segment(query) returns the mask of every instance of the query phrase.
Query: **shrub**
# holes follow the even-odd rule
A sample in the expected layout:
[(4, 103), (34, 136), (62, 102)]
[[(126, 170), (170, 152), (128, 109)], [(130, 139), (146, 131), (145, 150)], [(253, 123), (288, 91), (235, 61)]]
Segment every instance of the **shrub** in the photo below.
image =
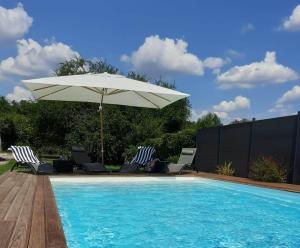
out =
[(179, 156), (182, 148), (185, 147), (195, 147), (195, 134), (194, 130), (190, 129), (185, 129), (176, 133), (166, 133), (157, 138), (151, 139), (146, 140), (146, 141), (143, 145), (151, 146), (155, 147), (156, 151), (156, 157), (157, 157), (163, 160), (166, 160), (171, 157), (175, 156)]
[(249, 178), (260, 181), (269, 182), (273, 182), (282, 183), (286, 182), (287, 178), (287, 171), (285, 167), (279, 164), (270, 157), (261, 157), (254, 161), (250, 167)]
[(177, 163), (179, 158), (179, 155), (174, 155), (169, 157), (168, 157), (167, 161), (173, 163)]
[(124, 161), (127, 162), (128, 162), (136, 155), (138, 151), (138, 147), (133, 145), (129, 145), (128, 148), (127, 147), (122, 155), (124, 157)]
[(236, 169), (232, 168), (232, 162), (228, 162), (224, 161), (226, 162), (222, 165), (218, 166), (216, 171), (217, 173), (217, 174), (229, 176), (233, 176), (235, 172), (235, 170)]

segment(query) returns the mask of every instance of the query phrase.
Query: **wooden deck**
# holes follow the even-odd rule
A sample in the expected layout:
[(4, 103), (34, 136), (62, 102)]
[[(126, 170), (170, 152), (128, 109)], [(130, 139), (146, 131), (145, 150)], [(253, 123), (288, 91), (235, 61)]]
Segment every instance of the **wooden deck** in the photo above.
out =
[(0, 248), (4, 247), (15, 248), (43, 248), (50, 247), (56, 248), (67, 247), (65, 238), (57, 208), (54, 196), (49, 178), (46, 176), (37, 176), (25, 173), (9, 172), (0, 176)]
[(296, 193), (300, 193), (300, 185), (283, 183), (272, 183), (256, 181), (248, 178), (246, 178), (231, 176), (219, 175), (214, 173), (196, 172), (191, 172), (185, 175), (191, 176), (200, 177), (217, 180), (226, 181), (254, 186), (272, 189), (274, 189), (292, 192)]

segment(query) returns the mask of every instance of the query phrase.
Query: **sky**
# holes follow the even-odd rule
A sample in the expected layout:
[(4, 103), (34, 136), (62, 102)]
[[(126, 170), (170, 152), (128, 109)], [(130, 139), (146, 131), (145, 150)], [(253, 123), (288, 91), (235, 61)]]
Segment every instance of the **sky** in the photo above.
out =
[(190, 94), (190, 101), (192, 108), (192, 121), (209, 112), (215, 112), (225, 124), (235, 119), (250, 118), (262, 119), (293, 114), (300, 110), (300, 1), (288, 0), (251, 0), (246, 1), (234, 0), (220, 1), (222, 0), (148, 1), (129, 0), (89, 1), (28, 1), (0, 0), (0, 94), (10, 101), (33, 98), (21, 83), (22, 79), (54, 75), (54, 70), (60, 62), (79, 56), (88, 59), (105, 59), (124, 73), (132, 70), (145, 75), (151, 80), (159, 78), (175, 83), (177, 90)]

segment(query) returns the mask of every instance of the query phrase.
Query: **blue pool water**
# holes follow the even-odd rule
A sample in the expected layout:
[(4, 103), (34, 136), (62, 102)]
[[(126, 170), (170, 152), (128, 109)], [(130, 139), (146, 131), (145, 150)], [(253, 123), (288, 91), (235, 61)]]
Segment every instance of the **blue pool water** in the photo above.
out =
[(244, 247), (262, 248), (267, 247), (300, 247), (300, 195), (281, 191), (265, 189), (232, 183), (202, 179), (190, 180), (160, 179), (153, 181), (133, 181), (118, 182), (114, 180), (110, 181), (89, 183), (65, 183), (52, 181), (53, 188), (69, 248), (108, 247), (203, 247), (231, 247), (235, 248)]

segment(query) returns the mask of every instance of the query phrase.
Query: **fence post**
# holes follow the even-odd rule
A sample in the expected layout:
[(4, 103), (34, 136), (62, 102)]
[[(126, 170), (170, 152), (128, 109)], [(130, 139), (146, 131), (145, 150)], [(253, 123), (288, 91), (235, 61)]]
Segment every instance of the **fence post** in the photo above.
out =
[(300, 111), (298, 111), (297, 116), (296, 126), (295, 135), (294, 149), (293, 158), (294, 156), (293, 163), (293, 168), (292, 183), (296, 184), (300, 184)]
[(219, 126), (218, 129), (218, 139), (217, 154), (217, 166), (221, 165), (220, 164), (220, 154), (221, 150), (220, 152), (221, 137), (221, 130), (222, 126)]
[(256, 119), (254, 118), (252, 118), (252, 120), (250, 124), (249, 139), (248, 151), (247, 164), (247, 176), (248, 178), (250, 168), (251, 154), (252, 150), (252, 146), (253, 132), (253, 125)]

